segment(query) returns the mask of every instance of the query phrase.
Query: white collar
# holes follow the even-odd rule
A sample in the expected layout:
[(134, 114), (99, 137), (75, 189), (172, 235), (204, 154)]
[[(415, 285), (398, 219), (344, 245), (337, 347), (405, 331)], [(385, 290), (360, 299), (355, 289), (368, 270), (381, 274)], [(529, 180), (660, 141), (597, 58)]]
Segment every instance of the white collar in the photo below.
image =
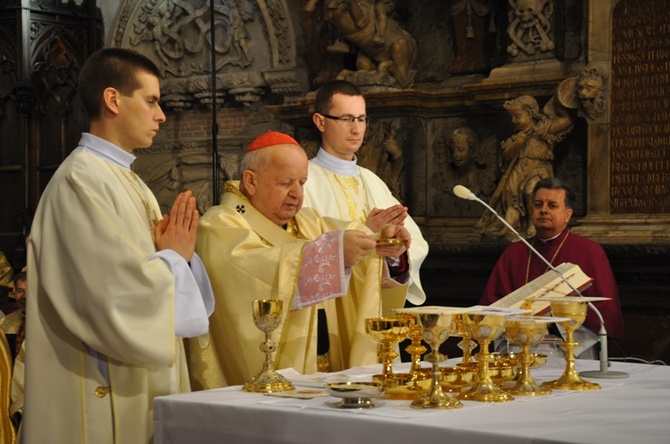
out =
[(564, 230), (563, 230), (553, 237), (547, 239), (543, 239), (538, 236), (537, 237), (538, 240), (545, 244), (548, 242), (557, 238), (562, 234)]
[(106, 140), (92, 134), (84, 132), (81, 136), (78, 146), (73, 152), (88, 152), (113, 164), (130, 171), (132, 163), (136, 160), (136, 156), (126, 151)]
[(338, 158), (328, 153), (322, 147), (318, 150), (317, 154), (311, 161), (320, 166), (328, 170), (344, 176), (358, 176), (359, 172), (356, 164), (357, 160), (356, 156), (354, 154), (354, 160), (349, 161)]

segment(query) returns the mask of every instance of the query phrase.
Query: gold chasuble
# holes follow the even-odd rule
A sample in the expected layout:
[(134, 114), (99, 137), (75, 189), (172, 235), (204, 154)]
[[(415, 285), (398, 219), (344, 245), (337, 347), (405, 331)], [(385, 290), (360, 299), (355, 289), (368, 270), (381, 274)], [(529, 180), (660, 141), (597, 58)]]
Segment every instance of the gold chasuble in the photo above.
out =
[[(279, 344), (274, 357), (277, 369), (292, 368), (304, 374), (316, 372), (317, 338), (317, 306), (323, 306), (327, 313), (330, 348), (331, 369), (335, 371), (377, 362), (377, 345), (365, 332), (365, 318), (381, 316), (381, 257), (373, 253), (351, 269), (352, 275), (348, 286), (341, 296), (335, 294), (322, 304), (291, 310), (293, 300), (300, 288), (299, 275), (306, 259), (303, 255), (305, 247), (322, 234), (338, 230), (355, 229), (370, 233), (367, 228), (358, 222), (347, 222), (321, 217), (313, 209), (302, 209), (284, 230), (258, 212), (239, 191), (239, 182), (227, 182), (220, 206), (211, 207), (200, 220), (196, 248), (208, 271), (216, 299), (216, 308), (210, 319), (210, 332), (208, 336), (189, 340), (189, 365), (193, 390), (244, 384), (261, 369), (265, 355), (258, 349), (265, 335), (253, 324), (252, 301), (256, 299), (279, 299), (283, 301), (283, 323), (273, 334), (273, 340)], [(340, 261), (332, 266), (344, 270)], [(406, 293), (407, 285), (401, 287)]]

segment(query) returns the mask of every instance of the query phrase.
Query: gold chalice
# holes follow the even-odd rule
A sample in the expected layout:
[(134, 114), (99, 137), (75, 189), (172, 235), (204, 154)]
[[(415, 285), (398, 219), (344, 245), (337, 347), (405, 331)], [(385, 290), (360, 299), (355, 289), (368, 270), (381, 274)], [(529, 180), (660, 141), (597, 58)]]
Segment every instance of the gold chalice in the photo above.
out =
[(489, 348), (490, 343), (501, 335), (504, 330), (505, 319), (510, 313), (502, 311), (486, 310), (480, 311), (467, 312), (464, 317), (465, 326), (472, 338), (478, 342), (480, 351), (475, 356), (478, 363), (478, 369), (474, 385), (462, 389), (459, 395), (460, 399), (488, 402), (504, 402), (513, 400), (513, 397), (496, 386), (489, 370), (489, 365), (493, 360)]
[(502, 384), (504, 390), (514, 395), (524, 395), (531, 396), (551, 394), (551, 388), (542, 386), (536, 384), (529, 371), (536, 358), (530, 352), (530, 348), (540, 342), (546, 335), (548, 331), (547, 324), (553, 322), (564, 321), (568, 318), (555, 318), (543, 316), (535, 316), (521, 315), (519, 316), (510, 316), (505, 323), (505, 328), (507, 337), (510, 342), (521, 347), (521, 351), (518, 355), (513, 364), (519, 368), (516, 378), (512, 381), (506, 382)]
[(376, 375), (375, 380), (379, 380), (385, 386), (393, 381), (394, 377), (392, 366), (393, 360), (399, 355), (394, 349), (394, 345), (407, 338), (410, 329), (408, 320), (400, 318), (383, 318), (370, 318), (366, 319), (366, 332), (374, 339), (381, 344), (378, 354), (378, 356), (383, 365), (382, 371), (381, 375)]
[(452, 334), (454, 326), (453, 321), (454, 314), (462, 312), (462, 309), (447, 307), (434, 307), (419, 307), (412, 309), (407, 309), (417, 314), (417, 318), (423, 330), (423, 340), (430, 344), (431, 352), (425, 355), (424, 359), (428, 362), (432, 364), (432, 382), (428, 393), (411, 402), (411, 407), (416, 408), (430, 408), (445, 409), (458, 408), (463, 406), (459, 400), (446, 394), (442, 389), (440, 382), (442, 376), (440, 371), (439, 364), (447, 358), (439, 350), (440, 345)]
[(426, 372), (421, 370), (421, 361), (423, 354), (428, 350), (422, 343), (423, 330), (418, 321), (416, 313), (402, 309), (393, 309), (397, 317), (403, 319), (407, 319), (409, 326), (409, 338), (412, 342), (404, 349), (410, 354), (411, 362), (407, 377), (407, 389), (417, 391), (424, 390), (418, 385), (418, 381), (425, 379)]
[(545, 298), (539, 298), (536, 300), (545, 300), (550, 302), (552, 315), (559, 317), (567, 318), (567, 320), (558, 323), (566, 330), (566, 338), (560, 345), (565, 352), (566, 366), (564, 373), (557, 380), (544, 382), (543, 386), (555, 389), (576, 390), (580, 391), (593, 390), (598, 390), (601, 388), (599, 384), (583, 380), (578, 374), (575, 369), (575, 361), (574, 350), (579, 346), (578, 342), (574, 340), (574, 331), (582, 325), (585, 320), (589, 302), (608, 300), (610, 298), (598, 297), (564, 296), (563, 297)]
[(458, 336), (462, 338), (457, 345), (463, 352), (461, 363), (468, 364), (472, 362), (472, 352), (477, 345), (477, 343), (473, 340), (465, 327), (463, 318), (466, 314), (460, 313), (454, 316), (454, 321), (455, 327), (453, 336)]
[(293, 385), (283, 376), (275, 371), (272, 354), (276, 349), (276, 345), (271, 338), (271, 333), (280, 325), (282, 318), (282, 300), (254, 300), (252, 303), (253, 321), (257, 328), (264, 332), (265, 336), (265, 340), (260, 346), (260, 350), (265, 353), (265, 359), (261, 371), (254, 377), (244, 384), (242, 390), (247, 392), (268, 393), (281, 392), (294, 390)]

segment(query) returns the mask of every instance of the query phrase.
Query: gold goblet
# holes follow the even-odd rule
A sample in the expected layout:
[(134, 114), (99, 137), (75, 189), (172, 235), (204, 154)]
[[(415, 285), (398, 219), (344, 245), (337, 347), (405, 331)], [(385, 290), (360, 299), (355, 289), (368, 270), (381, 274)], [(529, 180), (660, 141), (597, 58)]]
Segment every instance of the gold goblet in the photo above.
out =
[(472, 351), (476, 348), (477, 344), (470, 336), (470, 335), (465, 327), (463, 317), (466, 314), (458, 314), (454, 316), (455, 330), (453, 334), (455, 336), (459, 336), (462, 338), (457, 345), (463, 352), (461, 363), (464, 364), (468, 364), (472, 362)]
[(421, 342), (422, 334), (422, 329), (418, 322), (416, 314), (402, 309), (393, 309), (394, 314), (393, 317), (406, 320), (408, 324), (409, 331), (408, 338), (412, 341), (405, 349), (411, 356), (410, 370), (406, 373), (394, 373), (392, 378), (383, 379), (381, 375), (374, 375), (372, 380), (382, 382), (385, 386), (385, 391), (384, 398), (391, 399), (414, 400), (426, 392), (426, 386), (420, 383), (425, 382), (430, 376), (428, 372), (429, 368), (421, 369), (421, 358), (427, 349)]
[(368, 318), (366, 321), (366, 332), (374, 339), (381, 344), (378, 354), (379, 358), (383, 365), (382, 373), (374, 379), (380, 379), (384, 386), (390, 385), (394, 378), (392, 367), (393, 360), (398, 357), (398, 353), (394, 349), (394, 345), (407, 338), (409, 331), (408, 319), (398, 318)]
[(419, 376), (421, 368), (421, 358), (427, 349), (421, 342), (423, 334), (422, 328), (418, 321), (416, 313), (402, 309), (393, 309), (397, 317), (403, 319), (407, 319), (409, 327), (409, 338), (412, 342), (404, 349), (410, 354), (411, 362), (409, 371), (410, 377), (414, 380), (422, 379)]
[(472, 338), (478, 342), (480, 351), (475, 356), (478, 363), (478, 369), (475, 381), (472, 386), (463, 388), (459, 395), (460, 399), (488, 402), (503, 402), (510, 401), (514, 399), (511, 395), (501, 390), (493, 381), (489, 369), (489, 365), (493, 360), (489, 348), (490, 343), (501, 335), (504, 330), (505, 320), (509, 313), (497, 311), (474, 311), (465, 314), (464, 319), (465, 326)]
[(506, 319), (505, 326), (506, 334), (510, 342), (521, 347), (521, 351), (514, 360), (519, 369), (518, 373), (514, 380), (502, 384), (503, 388), (508, 392), (515, 395), (524, 395), (531, 396), (551, 394), (551, 388), (538, 385), (533, 379), (530, 373), (531, 366), (535, 358), (530, 352), (530, 348), (540, 342), (546, 335), (548, 331), (547, 326), (548, 323), (566, 320), (566, 318), (555, 318), (540, 316), (525, 316), (513, 316)]
[(265, 353), (265, 359), (261, 371), (254, 377), (244, 384), (242, 390), (247, 392), (268, 393), (289, 391), (294, 389), (293, 385), (283, 376), (275, 371), (272, 354), (276, 349), (276, 345), (271, 338), (271, 333), (280, 325), (282, 318), (282, 300), (254, 300), (252, 303), (252, 308), (254, 324), (265, 334), (265, 340), (260, 346), (260, 350)]
[(449, 336), (453, 331), (454, 325), (452, 321), (455, 313), (462, 312), (463, 309), (443, 307), (423, 307), (412, 309), (416, 314), (423, 331), (423, 340), (430, 345), (431, 351), (423, 358), (428, 362), (432, 364), (432, 382), (428, 393), (411, 402), (411, 407), (416, 408), (431, 408), (444, 409), (459, 408), (464, 405), (456, 398), (449, 396), (444, 392), (440, 383), (441, 375), (439, 364), (446, 359), (446, 356), (439, 351), (439, 347)]
[(560, 344), (561, 348), (565, 351), (566, 367), (563, 374), (557, 380), (544, 382), (543, 386), (555, 389), (576, 390), (580, 391), (593, 390), (598, 390), (601, 388), (599, 384), (583, 380), (576, 372), (574, 350), (579, 346), (578, 342), (574, 340), (574, 331), (584, 323), (589, 302), (608, 300), (610, 298), (596, 297), (566, 296), (553, 298), (537, 298), (550, 302), (552, 315), (559, 317), (567, 318), (567, 320), (558, 323), (566, 330), (566, 339)]

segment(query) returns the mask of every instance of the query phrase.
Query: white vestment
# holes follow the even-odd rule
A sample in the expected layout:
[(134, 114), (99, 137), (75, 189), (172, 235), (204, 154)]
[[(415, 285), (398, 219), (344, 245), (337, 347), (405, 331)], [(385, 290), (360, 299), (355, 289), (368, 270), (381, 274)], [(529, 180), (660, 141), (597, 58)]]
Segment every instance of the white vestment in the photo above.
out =
[[(173, 250), (156, 251), (151, 230), (155, 221), (161, 218), (158, 204), (148, 187), (119, 160), (134, 156), (90, 134), (83, 134), (80, 146), (59, 167), (43, 194), (36, 212), (28, 242), (26, 343), (25, 380), (25, 405), (22, 426), (22, 441), (26, 443), (70, 443), (121, 444), (150, 443), (153, 438), (153, 398), (190, 390), (182, 338), (175, 334), (181, 330), (200, 334), (208, 328), (207, 317), (213, 307), (211, 288), (199, 258), (194, 255), (190, 265)], [(186, 320), (178, 313), (187, 298), (195, 309)]]
[[(371, 171), (363, 167), (355, 166), (356, 175), (349, 175), (339, 174), (317, 163), (313, 159), (309, 161), (308, 179), (305, 186), (304, 206), (315, 208), (321, 215), (346, 220), (358, 220), (363, 222), (373, 208), (384, 209), (401, 203), (392, 194), (387, 185), (376, 175)], [(426, 295), (422, 288), (419, 273), (420, 267), (427, 255), (429, 249), (428, 245), (415, 221), (409, 215), (404, 222), (405, 228), (409, 231), (411, 238), (411, 244), (408, 251), (411, 283), (406, 297), (409, 302), (415, 305), (419, 305), (425, 303)], [(358, 193), (351, 186), (352, 177), (359, 188)], [(318, 156), (322, 156), (327, 153), (320, 148)], [(335, 160), (331, 155), (329, 161)]]

